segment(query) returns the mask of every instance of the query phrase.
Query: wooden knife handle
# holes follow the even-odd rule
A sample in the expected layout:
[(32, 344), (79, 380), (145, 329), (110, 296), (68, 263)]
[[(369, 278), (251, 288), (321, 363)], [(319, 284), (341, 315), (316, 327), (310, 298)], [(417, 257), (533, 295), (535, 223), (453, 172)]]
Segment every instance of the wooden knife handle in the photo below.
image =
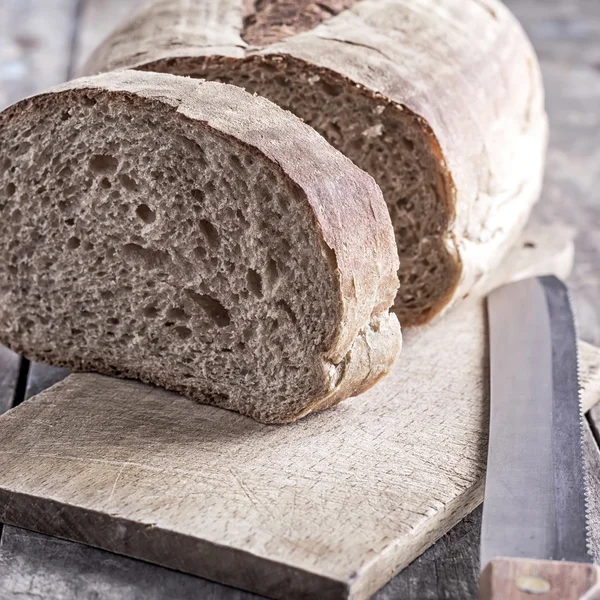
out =
[(526, 559), (498, 558), (487, 564), (480, 578), (480, 600), (600, 600), (600, 568), (590, 564)]

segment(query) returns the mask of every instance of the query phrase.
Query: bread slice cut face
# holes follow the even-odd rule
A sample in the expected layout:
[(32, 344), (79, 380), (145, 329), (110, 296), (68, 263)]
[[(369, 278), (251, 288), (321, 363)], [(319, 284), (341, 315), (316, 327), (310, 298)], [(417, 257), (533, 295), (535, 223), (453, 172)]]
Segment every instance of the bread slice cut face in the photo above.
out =
[(296, 117), (268, 101), (233, 86), (156, 73), (122, 71), (74, 81), (14, 105), (0, 115), (0, 341), (27, 357), (79, 371), (92, 371), (137, 379), (178, 391), (198, 401), (237, 411), (266, 423), (288, 422), (362, 392), (387, 372), (401, 349), (401, 335), (397, 317), (389, 313), (398, 287), (398, 258), (390, 216), (375, 181)]

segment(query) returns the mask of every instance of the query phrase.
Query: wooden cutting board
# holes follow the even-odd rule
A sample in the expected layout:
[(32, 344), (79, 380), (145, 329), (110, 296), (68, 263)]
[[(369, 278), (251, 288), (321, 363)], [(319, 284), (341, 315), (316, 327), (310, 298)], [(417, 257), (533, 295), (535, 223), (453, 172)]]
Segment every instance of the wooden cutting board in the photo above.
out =
[[(0, 521), (96, 546), (277, 598), (365, 599), (482, 501), (488, 424), (487, 383), (487, 351), (484, 291), (502, 280), (551, 271), (565, 277), (572, 263), (573, 249), (569, 234), (562, 229), (529, 231), (493, 281), (483, 282), (478, 293), (431, 327), (408, 333), (403, 354), (392, 373), (372, 390), (335, 408), (288, 426), (264, 426), (230, 412), (195, 404), (175, 394), (138, 383), (89, 374), (73, 375), (0, 418)], [(586, 409), (600, 399), (600, 351), (582, 343), (581, 354)]]

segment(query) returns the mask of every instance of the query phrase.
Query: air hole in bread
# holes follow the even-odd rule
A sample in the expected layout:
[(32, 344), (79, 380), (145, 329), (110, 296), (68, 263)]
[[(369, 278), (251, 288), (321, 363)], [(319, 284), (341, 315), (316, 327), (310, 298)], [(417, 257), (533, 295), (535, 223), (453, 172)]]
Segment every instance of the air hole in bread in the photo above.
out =
[(63, 167), (58, 174), (59, 178), (65, 179), (69, 178), (72, 174), (72, 169), (68, 165), (64, 167)]
[(67, 242), (67, 247), (70, 249), (78, 249), (81, 243), (79, 238), (74, 236), (70, 238), (69, 238)]
[(189, 315), (182, 308), (178, 307), (171, 307), (167, 312), (167, 319), (174, 321), (186, 321), (189, 319)]
[(221, 406), (225, 404), (229, 400), (229, 396), (227, 394), (219, 393), (214, 393), (205, 391), (203, 394), (210, 402)]
[(170, 260), (168, 253), (158, 250), (154, 250), (147, 248), (135, 243), (128, 243), (123, 246), (124, 253), (127, 257), (140, 262), (147, 268), (150, 269), (158, 268), (171, 261)]
[(275, 285), (279, 278), (279, 271), (277, 266), (277, 262), (271, 257), (270, 257), (267, 263), (265, 271), (266, 280), (269, 288), (272, 289)]
[(252, 324), (244, 329), (243, 336), (244, 342), (248, 342), (253, 339), (256, 335), (257, 331), (257, 329), (256, 325)]
[(15, 153), (18, 157), (24, 154), (30, 150), (31, 146), (32, 145), (28, 142), (22, 142), (16, 146)]
[(136, 211), (136, 215), (146, 224), (150, 224), (154, 222), (156, 218), (155, 212), (146, 204), (142, 204), (137, 207)]
[(186, 292), (190, 299), (194, 301), (218, 327), (227, 327), (230, 323), (230, 318), (229, 311), (216, 299), (206, 294), (200, 294), (188, 289)]
[(194, 199), (199, 202), (203, 202), (205, 199), (205, 195), (203, 191), (199, 189), (191, 189), (191, 194)]
[(241, 160), (235, 155), (230, 155), (229, 160), (231, 167), (237, 172), (241, 174), (245, 172), (244, 166), (242, 164)]
[(238, 209), (235, 214), (239, 222), (242, 226), (247, 227), (249, 224), (242, 210)]
[(219, 233), (211, 222), (205, 219), (200, 219), (199, 224), (200, 228), (205, 236), (208, 242), (211, 247), (216, 248), (220, 245), (220, 240)]
[(262, 283), (262, 279), (259, 273), (252, 269), (248, 269), (247, 274), (247, 279), (248, 289), (256, 296), (260, 298), (263, 296)]
[(292, 323), (296, 324), (297, 322), (297, 318), (295, 314), (288, 303), (284, 300), (278, 300), (277, 304), (289, 317), (292, 322)]
[(106, 189), (110, 189), (112, 186), (111, 182), (105, 177), (101, 180), (100, 184), (101, 188)]
[(342, 94), (343, 90), (342, 86), (323, 81), (321, 85), (324, 92), (330, 96), (336, 97)]
[(6, 192), (8, 197), (10, 197), (14, 195), (16, 191), (16, 187), (14, 183), (10, 182), (9, 182), (6, 187)]
[(190, 338), (192, 334), (192, 330), (189, 328), (185, 326), (178, 326), (174, 328), (175, 333), (182, 339), (186, 339)]
[(204, 185), (204, 189), (205, 193), (211, 195), (215, 193), (216, 189), (216, 185), (214, 181), (210, 180)]
[(290, 202), (289, 198), (285, 195), (280, 195), (278, 198), (278, 203), (281, 210), (284, 214), (288, 211), (289, 207), (289, 202)]
[(152, 304), (145, 306), (142, 311), (143, 315), (147, 318), (154, 318), (158, 315), (158, 311), (157, 307), (153, 304)]
[(108, 155), (101, 154), (103, 155), (96, 155), (92, 156), (89, 162), (90, 169), (95, 173), (98, 174), (114, 173), (118, 167), (118, 161), (115, 157)]
[(202, 246), (196, 246), (193, 251), (195, 257), (201, 260), (207, 257), (207, 253), (206, 249)]
[(205, 159), (204, 155), (204, 151), (200, 145), (194, 140), (186, 136), (180, 135), (176, 137), (178, 137), (188, 151), (194, 155), (194, 159), (196, 168), (205, 168), (208, 166)]
[(137, 190), (137, 183), (133, 178), (126, 174), (120, 174), (119, 179), (124, 188), (130, 191), (134, 191)]

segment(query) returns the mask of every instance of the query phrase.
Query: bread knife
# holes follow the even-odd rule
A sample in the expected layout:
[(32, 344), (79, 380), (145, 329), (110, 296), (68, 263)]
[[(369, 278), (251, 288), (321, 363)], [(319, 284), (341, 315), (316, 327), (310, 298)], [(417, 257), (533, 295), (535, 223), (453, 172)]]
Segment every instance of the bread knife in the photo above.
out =
[(600, 570), (592, 564), (588, 541), (586, 481), (583, 459), (583, 417), (580, 403), (576, 327), (567, 288), (559, 279), (550, 276), (529, 279), (507, 285), (492, 292), (488, 299), (491, 404), (488, 459), (481, 540), (481, 558), (480, 599), (485, 600), (600, 600)]

